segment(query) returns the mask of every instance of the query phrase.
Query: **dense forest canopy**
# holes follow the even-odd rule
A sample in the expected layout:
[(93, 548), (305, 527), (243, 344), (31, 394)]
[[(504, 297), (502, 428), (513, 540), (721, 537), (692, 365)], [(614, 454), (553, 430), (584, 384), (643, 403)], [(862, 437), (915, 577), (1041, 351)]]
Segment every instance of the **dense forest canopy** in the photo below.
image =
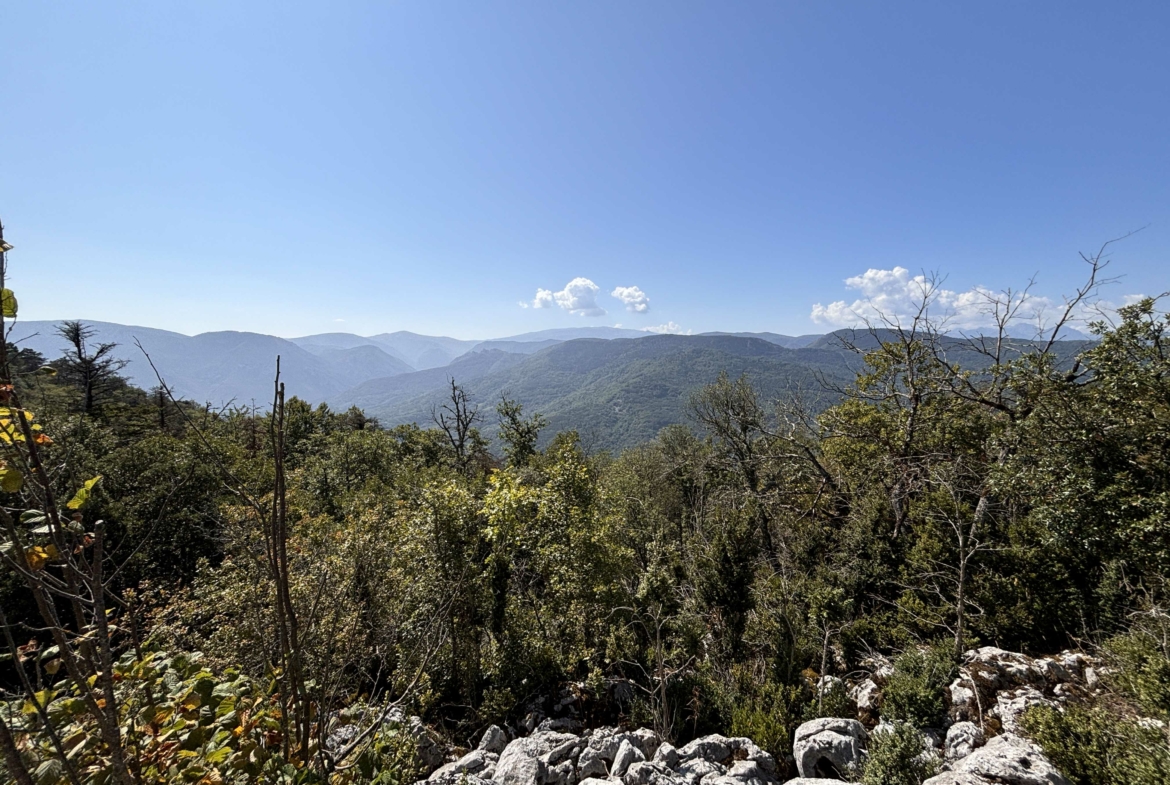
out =
[[(494, 723), (521, 727), (534, 714), (553, 716), (567, 694), (586, 722), (642, 724), (679, 743), (713, 731), (748, 736), (783, 758), (801, 720), (857, 711), (824, 677), (849, 675), (874, 656), (895, 658), (902, 687), (889, 687), (883, 717), (921, 729), (942, 725), (945, 691), (965, 650), (986, 644), (1033, 654), (1078, 647), (1116, 657), (1118, 678), (1108, 709), (1086, 708), (1086, 728), (1104, 711), (1170, 719), (1166, 575), (1170, 566), (1170, 325), (1153, 298), (1124, 307), (1071, 357), (1052, 342), (948, 338), (929, 320), (928, 295), (917, 318), (865, 334), (853, 346), (864, 368), (828, 408), (761, 396), (748, 373), (720, 378), (691, 397), (688, 420), (621, 454), (585, 450), (576, 432), (547, 433), (546, 420), (512, 400), (482, 401), (454, 380), (430, 427), (383, 427), (360, 411), (308, 405), (276, 383), (270, 407), (217, 410), (173, 398), (163, 380), (151, 391), (132, 387), (82, 323), (65, 326), (72, 352), (49, 363), (34, 352), (3, 342), (0, 599), (4, 660), (0, 665), (0, 745), (8, 778), (20, 782), (409, 782), (418, 772), (417, 752), (386, 718), (413, 713), (458, 745)], [(362, 730), (344, 744), (325, 744), (336, 727), (354, 719)], [(1156, 779), (1168, 760), (1164, 746), (1142, 748)], [(1040, 718), (1035, 733), (1063, 740), (1058, 720)], [(488, 422), (504, 447), (494, 455), (482, 435)], [(1120, 723), (1092, 738), (1119, 745)], [(4, 318), (17, 316), (16, 299), (5, 289)]]

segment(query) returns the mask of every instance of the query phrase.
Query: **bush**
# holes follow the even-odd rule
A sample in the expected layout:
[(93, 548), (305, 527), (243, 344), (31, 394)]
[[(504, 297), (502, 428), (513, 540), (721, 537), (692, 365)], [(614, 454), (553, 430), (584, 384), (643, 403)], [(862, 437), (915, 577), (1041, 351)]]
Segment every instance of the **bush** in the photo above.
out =
[(1054, 765), (1075, 785), (1163, 785), (1170, 780), (1170, 746), (1164, 730), (1154, 727), (1145, 727), (1105, 709), (1069, 706), (1062, 712), (1048, 706), (1037, 706), (1028, 710), (1021, 719), (1024, 733), (1041, 746)]
[(856, 716), (856, 707), (849, 695), (846, 686), (841, 680), (834, 679), (820, 687), (820, 694), (814, 688), (814, 694), (810, 702), (806, 705), (803, 715), (803, 720), (807, 721), (824, 717), (835, 717), (852, 718)]
[(743, 736), (751, 739), (781, 762), (792, 749), (792, 739), (795, 728), (799, 723), (799, 708), (803, 697), (801, 688), (765, 682), (755, 695), (747, 696), (732, 709), (729, 732), (733, 736)]
[(949, 653), (941, 649), (924, 652), (915, 650), (906, 652), (895, 661), (894, 672), (887, 681), (883, 693), (882, 716), (887, 719), (910, 724), (917, 728), (941, 728), (946, 718), (945, 689), (955, 676), (957, 669)]
[(922, 733), (908, 723), (896, 723), (890, 730), (873, 734), (870, 739), (867, 759), (863, 766), (860, 780), (863, 785), (919, 785), (940, 771), (940, 760), (926, 751), (926, 740)]
[(1117, 670), (1110, 678), (1112, 684), (1137, 703), (1143, 714), (1170, 721), (1170, 658), (1154, 633), (1147, 630), (1134, 630), (1128, 634), (1112, 638), (1105, 647)]

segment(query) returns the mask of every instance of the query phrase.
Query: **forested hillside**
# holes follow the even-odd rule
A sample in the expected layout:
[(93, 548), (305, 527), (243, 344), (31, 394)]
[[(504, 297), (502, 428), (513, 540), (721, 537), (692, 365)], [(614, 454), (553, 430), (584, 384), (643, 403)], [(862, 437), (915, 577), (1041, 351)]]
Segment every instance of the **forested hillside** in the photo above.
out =
[[(842, 349), (792, 351), (758, 338), (723, 336), (684, 336), (662, 335), (623, 340), (579, 339), (550, 346), (528, 357), (491, 364), (472, 355), (446, 368), (429, 371), (426, 386), (411, 386), (421, 374), (372, 381), (329, 399), (336, 407), (355, 404), (387, 424), (430, 423), (433, 408), (443, 400), (449, 377), (463, 385), (476, 401), (490, 407), (503, 397), (512, 398), (545, 416), (553, 433), (575, 428), (593, 448), (617, 450), (646, 442), (668, 425), (684, 423), (690, 396), (724, 372), (735, 377), (746, 374), (766, 400), (803, 398), (807, 405), (819, 410), (835, 397), (824, 386), (844, 386), (860, 363), (856, 354)], [(495, 423), (487, 422), (484, 433), (496, 435)]]
[[(68, 355), (48, 362), (33, 349), (2, 342), (0, 565), (0, 750), (7, 779), (27, 783), (413, 782), (484, 736), (484, 750), (538, 728), (648, 727), (653, 751), (715, 733), (751, 738), (759, 783), (779, 782), (806, 765), (789, 754), (805, 720), (838, 717), (873, 730), (866, 754), (824, 772), (873, 784), (923, 782), (943, 765), (930, 740), (966, 721), (993, 752), (1023, 733), (1068, 777), (1048, 782), (1164, 784), (1169, 771), (1170, 367), (1167, 318), (1150, 299), (1124, 308), (1094, 343), (947, 339), (923, 321), (861, 336), (842, 348), (789, 349), (758, 339), (719, 336), (567, 341), (529, 356), (485, 351), (464, 358), (481, 370), (464, 385), (428, 370), (447, 396), (430, 402), (422, 392), (386, 415), (435, 423), (386, 427), (380, 411), (305, 404), (284, 367), (265, 408), (218, 408), (125, 381), (115, 354), (75, 324)], [(576, 741), (544, 750), (534, 735), (528, 775), (498, 775), (505, 785), (584, 782), (587, 758)], [(701, 775), (746, 770), (707, 743), (641, 773), (683, 783), (706, 752)], [(599, 762), (602, 777), (642, 755), (632, 747)], [(466, 781), (467, 769), (440, 770), (435, 783)], [(16, 298), (4, 290), (4, 319), (17, 315)], [(1072, 650), (1061, 659), (1009, 659)]]

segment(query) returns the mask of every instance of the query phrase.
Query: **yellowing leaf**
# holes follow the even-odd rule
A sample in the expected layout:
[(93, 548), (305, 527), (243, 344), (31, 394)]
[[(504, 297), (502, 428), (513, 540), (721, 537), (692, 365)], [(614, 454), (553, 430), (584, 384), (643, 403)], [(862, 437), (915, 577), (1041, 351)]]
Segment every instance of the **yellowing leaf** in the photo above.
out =
[(99, 475), (83, 483), (83, 487), (77, 491), (73, 498), (67, 503), (67, 507), (74, 510), (81, 509), (89, 500), (92, 490), (103, 477)]
[(10, 289), (5, 288), (0, 291), (0, 311), (5, 318), (15, 318), (17, 315), (17, 301), (15, 295)]
[(18, 470), (8, 467), (4, 467), (0, 469), (0, 489), (8, 493), (16, 493), (21, 489), (23, 482), (23, 475)]
[(26, 559), (29, 566), (32, 570), (37, 571), (43, 569), (46, 564), (57, 557), (58, 552), (55, 546), (50, 544), (45, 546), (36, 546), (31, 548), (26, 551)]

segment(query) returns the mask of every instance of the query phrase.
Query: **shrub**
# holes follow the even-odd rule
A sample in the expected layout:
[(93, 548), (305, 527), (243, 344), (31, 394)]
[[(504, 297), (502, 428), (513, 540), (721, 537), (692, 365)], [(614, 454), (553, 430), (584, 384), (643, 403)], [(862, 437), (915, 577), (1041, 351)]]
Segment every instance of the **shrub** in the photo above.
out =
[(871, 736), (868, 748), (868, 756), (862, 768), (861, 781), (862, 785), (919, 785), (940, 771), (940, 762), (936, 756), (928, 752), (925, 738), (921, 732), (908, 723), (898, 722), (888, 731), (876, 733)]
[(1041, 746), (1054, 765), (1075, 785), (1163, 785), (1170, 780), (1170, 746), (1164, 730), (1154, 727), (1144, 727), (1136, 721), (1125, 719), (1106, 709), (1071, 706), (1062, 711), (1046, 706), (1034, 706), (1023, 715), (1022, 724), (1025, 734)]
[(1116, 672), (1109, 678), (1113, 685), (1136, 702), (1144, 714), (1170, 721), (1170, 657), (1155, 634), (1147, 630), (1134, 630), (1128, 634), (1116, 637), (1109, 641), (1105, 648), (1116, 667)]
[(755, 695), (747, 696), (732, 709), (729, 732), (733, 736), (742, 736), (750, 738), (780, 761), (791, 751), (793, 733), (799, 721), (799, 708), (803, 697), (801, 688), (766, 682)]
[(833, 717), (852, 718), (856, 716), (856, 707), (850, 697), (844, 682), (835, 679), (821, 686), (822, 693), (818, 695), (816, 688), (811, 700), (805, 708), (803, 716), (804, 721), (825, 717)]
[(911, 650), (902, 655), (895, 661), (894, 672), (887, 681), (883, 693), (882, 716), (888, 719), (911, 724), (917, 728), (940, 727), (944, 724), (946, 715), (945, 690), (955, 676), (956, 667), (948, 652), (941, 649), (925, 651)]

